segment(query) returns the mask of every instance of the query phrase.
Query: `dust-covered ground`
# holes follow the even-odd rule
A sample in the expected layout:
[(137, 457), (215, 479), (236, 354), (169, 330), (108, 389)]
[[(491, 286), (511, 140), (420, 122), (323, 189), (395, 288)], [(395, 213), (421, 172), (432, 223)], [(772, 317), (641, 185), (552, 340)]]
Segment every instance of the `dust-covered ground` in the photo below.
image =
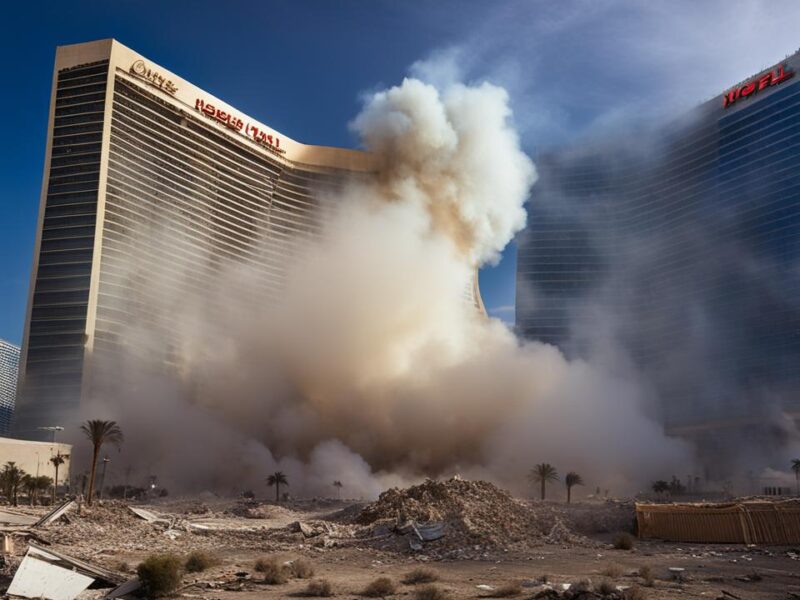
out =
[[(522, 598), (666, 598), (783, 599), (800, 598), (800, 548), (678, 544), (636, 539), (630, 550), (615, 549), (612, 541), (620, 532), (632, 529), (634, 518), (633, 502), (613, 500), (564, 504), (518, 499), (488, 483), (456, 479), (428, 482), (403, 490), (390, 490), (374, 503), (327, 499), (291, 500), (279, 505), (252, 500), (218, 498), (210, 494), (195, 499), (167, 499), (129, 504), (149, 511), (158, 519), (150, 522), (134, 514), (125, 502), (107, 501), (69, 513), (66, 519), (35, 529), (36, 536), (55, 550), (132, 577), (137, 563), (152, 553), (173, 553), (183, 557), (194, 551), (206, 552), (216, 563), (205, 571), (185, 574), (178, 594), (192, 598), (228, 600), (301, 596), (311, 581), (326, 579), (337, 597), (357, 597), (375, 578), (388, 577), (397, 585), (393, 596), (415, 598), (420, 586), (401, 582), (415, 568), (431, 569), (439, 579), (433, 584), (453, 598), (496, 597), (501, 591)], [(254, 565), (259, 558), (275, 558), (280, 566), (305, 558), (315, 573), (304, 578), (290, 577), (286, 583), (269, 586)], [(420, 540), (411, 524), (440, 523), (443, 537), (430, 541)], [(6, 587), (25, 549), (25, 542), (17, 537), (15, 555), (7, 557), (2, 585)], [(20, 512), (42, 513), (45, 509), (19, 507)], [(100, 597), (100, 592), (89, 590), (80, 599)]]

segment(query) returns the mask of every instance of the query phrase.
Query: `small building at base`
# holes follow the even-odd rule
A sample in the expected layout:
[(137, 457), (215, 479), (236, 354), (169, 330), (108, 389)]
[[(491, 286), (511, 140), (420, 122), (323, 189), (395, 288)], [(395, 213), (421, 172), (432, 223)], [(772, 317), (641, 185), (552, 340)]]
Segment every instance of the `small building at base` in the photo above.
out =
[(55, 467), (50, 458), (59, 454), (64, 458), (64, 462), (58, 468), (58, 485), (68, 481), (70, 472), (70, 459), (72, 452), (72, 445), (63, 443), (31, 441), (0, 437), (0, 470), (9, 462), (13, 462), (26, 473), (34, 476), (43, 475), (53, 478), (55, 477)]

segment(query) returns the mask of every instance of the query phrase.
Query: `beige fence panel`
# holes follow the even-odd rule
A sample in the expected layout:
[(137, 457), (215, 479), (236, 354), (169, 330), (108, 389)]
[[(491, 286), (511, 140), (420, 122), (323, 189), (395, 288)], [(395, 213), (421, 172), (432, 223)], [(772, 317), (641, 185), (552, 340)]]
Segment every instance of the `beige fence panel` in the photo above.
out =
[(672, 541), (703, 543), (784, 544), (800, 544), (800, 501), (792, 500), (780, 502), (747, 502), (720, 504), (654, 504), (636, 503), (636, 510), (639, 538), (655, 538)]

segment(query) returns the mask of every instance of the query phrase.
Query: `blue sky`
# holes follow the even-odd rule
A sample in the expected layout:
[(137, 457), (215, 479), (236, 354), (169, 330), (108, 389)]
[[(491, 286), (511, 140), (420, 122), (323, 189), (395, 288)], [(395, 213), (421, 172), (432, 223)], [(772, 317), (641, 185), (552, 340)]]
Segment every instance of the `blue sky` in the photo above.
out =
[[(268, 1), (107, 1), (37, 2), (32, 0), (5, 5), (0, 31), (4, 83), (0, 103), (4, 117), (0, 164), (0, 338), (20, 343), (29, 283), (42, 171), (53, 58), (55, 46), (112, 37), (296, 140), (317, 144), (356, 146), (347, 124), (359, 110), (362, 93), (399, 82), (416, 62), (427, 61), (465, 81), (491, 80), (508, 88), (524, 148), (531, 153), (587, 135), (609, 131), (634, 118), (664, 118), (718, 93), (725, 87), (777, 61), (800, 46), (800, 3), (787, 0), (638, 1), (633, 0), (517, 1), (447, 0), (439, 1), (322, 0)], [(499, 317), (513, 320), (515, 253), (511, 245), (498, 266), (481, 272), (481, 287), (488, 310)]]

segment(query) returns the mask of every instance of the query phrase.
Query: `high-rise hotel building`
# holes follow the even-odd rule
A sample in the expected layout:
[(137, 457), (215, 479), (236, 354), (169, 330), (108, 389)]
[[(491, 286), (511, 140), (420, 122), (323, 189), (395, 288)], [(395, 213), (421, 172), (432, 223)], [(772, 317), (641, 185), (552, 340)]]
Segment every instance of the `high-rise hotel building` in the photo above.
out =
[[(754, 432), (777, 413), (800, 416), (800, 112), (800, 52), (739, 83), (670, 124), (550, 152), (538, 158), (539, 181), (534, 189), (527, 230), (519, 237), (516, 325), (522, 335), (558, 345), (576, 357), (597, 350), (597, 337), (612, 333), (660, 400), (667, 429), (688, 436), (727, 431), (740, 442), (748, 427)], [(753, 435), (781, 437), (780, 427)]]
[[(120, 332), (134, 319), (154, 319), (153, 327), (170, 327), (148, 313), (148, 298), (141, 295), (136, 278), (148, 277), (147, 266), (151, 265), (168, 292), (172, 277), (201, 294), (210, 286), (220, 285), (214, 277), (228, 264), (252, 265), (261, 275), (265, 295), (278, 289), (294, 244), (319, 231), (325, 192), (334, 190), (348, 177), (368, 177), (375, 167), (372, 155), (355, 150), (305, 145), (289, 138), (111, 39), (57, 48), (39, 220), (20, 371), (21, 391), (13, 430), (20, 437), (39, 437), (37, 427), (65, 425), (74, 421), (77, 409), (90, 390), (91, 363), (120, 349)], [(471, 300), (482, 309), (477, 283), (471, 291)]]

